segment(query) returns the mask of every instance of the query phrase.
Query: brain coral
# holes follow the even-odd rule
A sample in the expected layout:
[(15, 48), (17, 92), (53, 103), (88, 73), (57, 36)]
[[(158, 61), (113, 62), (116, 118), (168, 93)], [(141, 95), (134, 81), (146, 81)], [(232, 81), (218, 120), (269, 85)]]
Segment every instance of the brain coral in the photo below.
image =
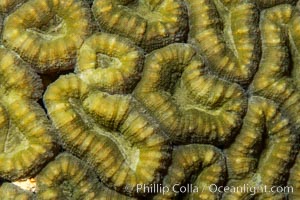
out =
[(114, 191), (110, 190), (101, 184), (98, 180), (95, 173), (91, 171), (91, 169), (80, 160), (77, 158), (67, 153), (62, 153), (53, 161), (48, 164), (41, 172), (37, 177), (37, 193), (38, 199), (44, 200), (49, 199), (60, 199), (64, 200), (69, 199), (87, 200), (98, 199), (130, 199)]
[(5, 179), (14, 180), (26, 177), (35, 173), (40, 170), (43, 164), (53, 156), (53, 149), (56, 147), (53, 139), (53, 130), (42, 108), (38, 105), (36, 101), (41, 95), (41, 88), (40, 81), (35, 73), (11, 51), (1, 47), (0, 50), (0, 81), (1, 85), (0, 90), (1, 95), (0, 102), (0, 157), (0, 176)]
[[(299, 153), (300, 107), (300, 1), (292, 0), (0, 0), (0, 199), (79, 199), (112, 199), (149, 199), (234, 200), (255, 199), (260, 200), (299, 199), (300, 189)], [(29, 180), (36, 181), (36, 188), (34, 192), (18, 187), (17, 182)]]
[(17, 186), (11, 183), (3, 183), (1, 187), (0, 188), (0, 197), (1, 199), (10, 200), (29, 200), (33, 199), (33, 194), (27, 191), (23, 190)]
[(141, 46), (148, 51), (162, 47), (173, 42), (183, 41), (183, 39), (187, 29), (187, 15), (185, 7), (181, 0), (142, 0), (138, 1), (130, 0), (117, 0), (113, 1), (109, 0), (95, 0), (93, 6), (93, 12), (102, 30), (113, 33), (116, 33), (131, 39), (137, 44)]
[(8, 47), (16, 51), (23, 59), (27, 61), (38, 71), (44, 73), (70, 68), (70, 66), (74, 63), (76, 51), (90, 32), (90, 15), (89, 11), (81, 1), (77, 0), (66, 1), (46, 0), (30, 0), (22, 5), (14, 12), (7, 17), (4, 24), (3, 37), (3, 43)]

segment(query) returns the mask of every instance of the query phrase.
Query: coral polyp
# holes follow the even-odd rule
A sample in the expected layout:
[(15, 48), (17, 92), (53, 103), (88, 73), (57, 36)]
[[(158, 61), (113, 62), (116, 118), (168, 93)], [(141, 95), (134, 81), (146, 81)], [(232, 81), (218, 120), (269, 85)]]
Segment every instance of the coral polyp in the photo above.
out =
[[(185, 44), (172, 44), (168, 46), (155, 51), (147, 55), (145, 62), (142, 78), (134, 92), (135, 95), (158, 121), (169, 135), (173, 141), (188, 142), (195, 142), (216, 143), (220, 145), (227, 143), (233, 134), (235, 129), (239, 128), (246, 104), (246, 100), (243, 89), (240, 86), (218, 78), (209, 74), (201, 58), (197, 56), (196, 52), (191, 45)], [(217, 93), (211, 93), (211, 89), (217, 90)]]
[[(189, 180), (194, 173), (195, 179), (191, 186), (185, 186), (191, 188), (188, 190), (194, 190), (194, 192), (190, 191), (187, 191), (187, 199), (217, 199), (221, 197), (221, 193), (215, 192), (217, 193), (210, 192), (209, 190), (205, 189), (214, 184), (218, 186), (222, 185), (225, 178), (226, 168), (224, 156), (220, 150), (212, 146), (208, 145), (191, 144), (189, 145), (183, 145), (173, 150), (172, 161), (172, 165), (169, 167), (168, 172), (163, 181), (163, 187), (170, 189), (164, 194), (160, 193), (154, 197), (155, 200), (164, 199), (162, 200), (172, 199), (179, 194), (179, 188)], [(196, 190), (201, 190), (197, 192)]]
[(3, 37), (3, 43), (8, 47), (16, 51), (22, 58), (30, 63), (38, 72), (45, 73), (57, 71), (60, 71), (71, 68), (75, 61), (76, 52), (89, 34), (91, 30), (90, 17), (91, 17), (88, 9), (82, 1), (76, 0), (65, 1), (45, 0), (29, 0), (7, 17), (4, 24)]
[(295, 200), (300, 198), (300, 156), (299, 152), (298, 155), (296, 159), (296, 161), (290, 172), (290, 176), (288, 181), (288, 185), (292, 188), (289, 188), (294, 191), (288, 195), (290, 200)]
[(232, 81), (238, 82), (244, 84), (250, 81), (257, 67), (259, 57), (258, 44), (258, 20), (257, 9), (254, 3), (247, 1), (227, 1), (223, 0), (219, 1), (205, 0), (186, 0), (188, 8), (189, 14), (190, 31), (189, 34), (189, 42), (195, 45), (210, 64), (210, 68), (218, 75)]
[(43, 110), (36, 102), (37, 97), (41, 95), (41, 86), (36, 74), (28, 68), (26, 66), (15, 54), (6, 49), (1, 47), (0, 50), (0, 92), (1, 96), (0, 101), (0, 124), (1, 128), (0, 141), (0, 177), (11, 180), (27, 177), (40, 170), (43, 164), (53, 156), (53, 151), (55, 147), (54, 141), (52, 136), (53, 132), (50, 124)]
[[(251, 188), (255, 186), (259, 188), (266, 186), (270, 188), (275, 185), (281, 185), (287, 174), (286, 168), (295, 154), (297, 137), (288, 119), (282, 115), (274, 102), (260, 97), (251, 97), (249, 101), (248, 110), (240, 133), (236, 138), (235, 142), (226, 150), (229, 180), (229, 184), (237, 187), (247, 183)], [(253, 194), (249, 192), (239, 193), (238, 192), (225, 195), (225, 199), (240, 199), (247, 198)], [(282, 196), (282, 194), (270, 193), (259, 193), (259, 190), (256, 195), (262, 199), (271, 197)], [(265, 144), (263, 149), (261, 144)]]
[(3, 183), (0, 187), (0, 198), (4, 200), (33, 200), (33, 194), (20, 188), (17, 186), (11, 183)]
[(107, 199), (188, 200), (278, 200), (300, 198), (299, 146), (300, 114), (300, 0), (0, 0), (0, 199), (47, 199), (52, 200), (85, 199), (102, 200)]
[(11, 11), (13, 10), (11, 9), (13, 9), (21, 4), (27, 0), (3, 0), (1, 1), (0, 2), (0, 13), (7, 13)]
[[(270, 8), (262, 12), (261, 17), (260, 26), (262, 38), (262, 56), (259, 69), (254, 77), (250, 90), (254, 94), (259, 95), (273, 100), (280, 104), (285, 112), (290, 116), (290, 120), (295, 124), (297, 128), (300, 126), (300, 119), (298, 114), (300, 109), (300, 94), (297, 87), (297, 70), (299, 62), (298, 58), (299, 38), (298, 33), (299, 25), (296, 23), (300, 21), (299, 11), (290, 5), (286, 4), (285, 5), (281, 5)], [(291, 77), (288, 75), (290, 70)]]
[(159, 128), (153, 124), (143, 109), (130, 96), (118, 95), (111, 95), (105, 92), (89, 90), (88, 86), (75, 75), (70, 75), (59, 78), (56, 82), (49, 86), (45, 94), (44, 99), (49, 115), (53, 122), (55, 127), (60, 131), (60, 137), (64, 145), (68, 150), (87, 162), (94, 167), (101, 180), (111, 187), (129, 194), (136, 193), (137, 184), (150, 184), (159, 180), (160, 173), (164, 168), (164, 162), (169, 156), (167, 139)]
[(158, 1), (140, 0), (137, 1), (133, 0), (124, 0), (126, 1), (118, 0), (114, 1), (108, 0), (95, 0), (93, 4), (93, 12), (95, 17), (100, 25), (100, 28), (105, 31), (118, 34), (125, 37), (128, 37), (147, 51), (150, 51), (167, 45), (174, 42), (183, 41), (186, 32), (187, 24), (187, 13), (184, 4), (179, 0), (162, 0)]
[(112, 197), (116, 199), (130, 199), (130, 198), (117, 193), (118, 192), (111, 191), (99, 182), (97, 178), (95, 173), (85, 164), (80, 160), (74, 156), (67, 153), (63, 153), (57, 156), (55, 160), (51, 162), (41, 171), (37, 177), (37, 193), (38, 199), (43, 200), (61, 199), (62, 200), (72, 199), (73, 200), (86, 200), (101, 199), (100, 196), (104, 199), (109, 199)]
[(79, 75), (85, 82), (91, 86), (110, 92), (121, 92), (130, 91), (136, 84), (140, 77), (140, 71), (141, 73), (144, 58), (143, 51), (132, 42), (126, 38), (121, 37), (113, 34), (101, 33), (97, 33), (88, 38), (81, 47), (79, 52), (77, 66), (76, 70), (78, 73), (83, 72)]

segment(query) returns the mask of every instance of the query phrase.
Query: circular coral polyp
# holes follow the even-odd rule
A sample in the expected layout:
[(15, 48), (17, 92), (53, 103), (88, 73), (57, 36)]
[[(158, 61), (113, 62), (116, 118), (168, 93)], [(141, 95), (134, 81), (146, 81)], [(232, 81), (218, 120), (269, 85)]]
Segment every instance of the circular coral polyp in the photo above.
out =
[(115, 33), (131, 39), (138, 45), (148, 51), (162, 47), (174, 42), (183, 41), (187, 28), (187, 13), (183, 2), (176, 0), (140, 0), (136, 1), (132, 0), (128, 0), (124, 1), (120, 0), (113, 1), (109, 0), (95, 0), (92, 7), (94, 15), (99, 23), (100, 24), (100, 28), (108, 32)]
[(139, 80), (144, 58), (144, 54), (142, 49), (138, 47), (131, 41), (126, 38), (121, 37), (117, 35), (105, 33), (97, 33), (85, 40), (85, 41), (80, 49), (77, 63), (76, 72), (79, 73), (79, 77), (89, 85), (110, 92), (122, 92), (127, 91), (133, 88)]
[(37, 195), (38, 199), (43, 200), (61, 199), (68, 200), (82, 200), (105, 199), (130, 199), (130, 198), (109, 189), (99, 182), (95, 173), (82, 161), (68, 153), (62, 153), (53, 161), (48, 164), (39, 174), (36, 179), (37, 181)]
[(35, 74), (24, 65), (21, 64), (24, 63), (11, 52), (3, 48), (0, 48), (0, 134), (0, 177), (5, 179), (14, 180), (32, 175), (41, 169), (42, 165), (53, 156), (53, 148), (55, 147), (52, 136), (51, 126), (43, 110), (36, 102), (37, 97), (41, 96), (40, 89), (40, 85)]
[(209, 74), (205, 68), (203, 61), (196, 55), (196, 51), (189, 44), (172, 44), (168, 46), (154, 51), (147, 55), (141, 80), (135, 90), (134, 93), (136, 97), (158, 121), (169, 135), (173, 141), (182, 143), (197, 142), (202, 142), (222, 145), (228, 142), (236, 129), (240, 126), (246, 103), (243, 89), (238, 85), (223, 80)]
[(76, 0), (65, 1), (45, 0), (29, 0), (7, 17), (4, 24), (3, 35), (3, 43), (8, 47), (16, 51), (22, 58), (28, 62), (40, 73), (45, 73), (65, 70), (66, 69), (70, 69), (75, 62), (76, 54), (77, 51), (90, 32), (90, 16), (89, 11), (82, 1)]
[(45, 94), (44, 99), (48, 113), (53, 122), (55, 127), (59, 130), (59, 135), (64, 145), (68, 150), (93, 166), (102, 181), (111, 187), (128, 194), (133, 195), (138, 192), (136, 191), (137, 184), (143, 184), (148, 185), (158, 181), (162, 170), (164, 169), (166, 160), (169, 156), (169, 150), (168, 141), (157, 125), (154, 125), (152, 121), (143, 109), (130, 96), (118, 95), (111, 95), (107, 93), (93, 90), (89, 91), (88, 85), (74, 75), (61, 76), (56, 82), (49, 86)]

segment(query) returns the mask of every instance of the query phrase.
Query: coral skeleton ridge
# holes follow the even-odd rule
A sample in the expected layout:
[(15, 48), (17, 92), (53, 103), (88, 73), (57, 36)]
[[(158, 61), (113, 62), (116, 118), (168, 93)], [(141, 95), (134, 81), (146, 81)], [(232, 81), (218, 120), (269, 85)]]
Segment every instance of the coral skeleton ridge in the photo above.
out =
[[(0, 0), (0, 199), (45, 200), (177, 200), (181, 199), (192, 200), (280, 200), (287, 199), (296, 200), (300, 198), (300, 114), (300, 1), (294, 0)], [(275, 188), (277, 192), (270, 192), (271, 187)]]

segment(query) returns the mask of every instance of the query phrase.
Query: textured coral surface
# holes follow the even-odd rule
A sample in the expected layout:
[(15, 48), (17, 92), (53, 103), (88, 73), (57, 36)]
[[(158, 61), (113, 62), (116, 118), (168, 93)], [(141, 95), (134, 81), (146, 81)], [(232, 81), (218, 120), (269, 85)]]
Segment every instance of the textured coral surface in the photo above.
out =
[(300, 156), (299, 149), (300, 111), (300, 1), (294, 0), (0, 0), (0, 200), (18, 199), (31, 200), (125, 200), (144, 199), (163, 200), (180, 199), (203, 200), (269, 200), (300, 199)]

